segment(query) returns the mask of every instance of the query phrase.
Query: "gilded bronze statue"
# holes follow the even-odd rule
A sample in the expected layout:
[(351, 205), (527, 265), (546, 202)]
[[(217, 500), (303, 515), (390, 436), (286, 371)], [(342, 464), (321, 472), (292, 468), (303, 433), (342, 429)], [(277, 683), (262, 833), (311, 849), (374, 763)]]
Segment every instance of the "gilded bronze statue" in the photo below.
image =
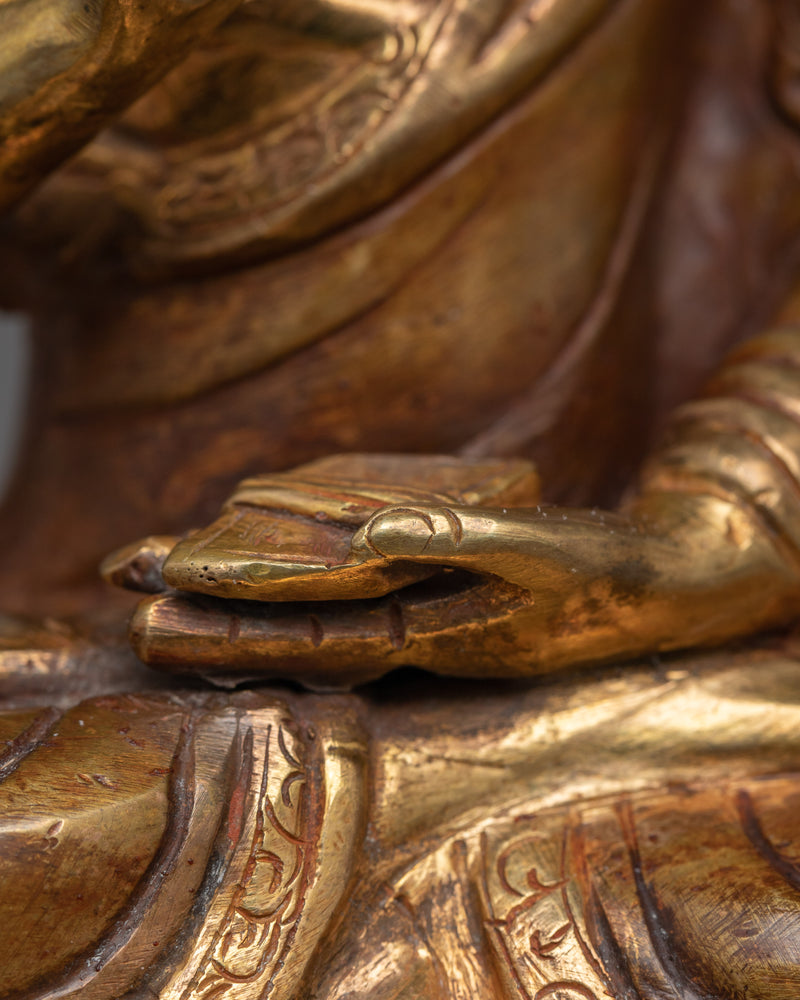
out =
[(800, 3), (789, 0), (0, 0), (0, 306), (29, 316), (35, 347), (29, 425), (0, 528), (0, 678), (0, 995), (6, 1000), (347, 1000), (795, 1000), (800, 993), (800, 677), (796, 631), (800, 604)]

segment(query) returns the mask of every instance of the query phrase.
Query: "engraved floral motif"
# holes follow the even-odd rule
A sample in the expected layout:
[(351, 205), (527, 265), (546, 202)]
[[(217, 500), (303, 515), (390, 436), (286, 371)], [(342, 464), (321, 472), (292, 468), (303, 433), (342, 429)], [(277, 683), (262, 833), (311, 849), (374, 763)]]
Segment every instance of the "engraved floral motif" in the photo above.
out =
[(311, 185), (320, 185), (364, 148), (401, 100), (422, 71), (434, 43), (452, 9), (452, 0), (439, 1), (414, 11), (411, 20), (398, 19), (385, 25), (385, 33), (371, 45), (361, 61), (332, 80), (326, 94), (289, 119), (250, 136), (242, 148), (192, 157), (174, 166), (170, 182), (158, 193), (151, 221), (160, 239), (186, 239), (185, 226), (201, 235), (206, 225), (237, 210), (267, 213), (291, 202)]
[(268, 727), (264, 765), (251, 848), (242, 876), (234, 891), (228, 910), (192, 996), (200, 1000), (215, 1000), (228, 995), (236, 984), (264, 986), (269, 981), (290, 945), (304, 906), (309, 880), (309, 844), (304, 831), (306, 816), (304, 789), (306, 774), (301, 757), (300, 743), (291, 732), (291, 723), (283, 720)]
[(604, 993), (604, 983), (598, 974), (599, 964), (589, 943), (581, 912), (574, 906), (576, 901), (565, 841), (565, 816), (539, 816), (532, 822), (530, 817), (522, 817), (498, 836), (484, 835), (480, 843), (484, 873), (484, 905), (490, 909), (490, 939), (497, 957), (509, 970), (521, 993), (532, 1000), (595, 1000)]

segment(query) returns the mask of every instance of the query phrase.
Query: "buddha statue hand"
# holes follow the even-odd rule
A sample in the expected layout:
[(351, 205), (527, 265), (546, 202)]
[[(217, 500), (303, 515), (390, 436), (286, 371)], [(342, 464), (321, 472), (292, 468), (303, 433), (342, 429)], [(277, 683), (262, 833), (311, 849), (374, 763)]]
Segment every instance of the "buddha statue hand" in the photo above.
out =
[(106, 575), (115, 582), (152, 590), (160, 559), (167, 589), (139, 605), (132, 622), (133, 647), (145, 662), (168, 671), (200, 673), (231, 684), (258, 677), (290, 677), (315, 687), (341, 687), (367, 680), (403, 664), (464, 676), (525, 676), (722, 641), (790, 621), (800, 610), (800, 431), (790, 403), (800, 397), (800, 370), (786, 364), (800, 338), (791, 330), (776, 332), (746, 346), (718, 376), (705, 399), (678, 410), (665, 444), (645, 468), (639, 494), (620, 514), (535, 506), (534, 480), (524, 463), (472, 463), (457, 459), (345, 456), (242, 484), (217, 522), (174, 545), (134, 547), (107, 561)]

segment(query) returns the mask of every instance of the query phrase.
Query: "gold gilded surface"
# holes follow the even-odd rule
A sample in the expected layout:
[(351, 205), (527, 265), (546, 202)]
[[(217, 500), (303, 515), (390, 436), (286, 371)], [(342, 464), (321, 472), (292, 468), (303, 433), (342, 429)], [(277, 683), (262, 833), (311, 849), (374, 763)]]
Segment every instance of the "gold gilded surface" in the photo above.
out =
[[(486, 696), (479, 707), (469, 695), (456, 695), (448, 705), (423, 705), (400, 695), (401, 704), (373, 707), (378, 734), (374, 839), (382, 860), (376, 882), (362, 883), (341, 937), (327, 950), (314, 996), (344, 997), (363, 989), (379, 996), (553, 996), (601, 998), (605, 996), (724, 996), (746, 988), (758, 997), (790, 997), (799, 982), (792, 946), (799, 916), (791, 880), (793, 849), (798, 835), (790, 771), (796, 754), (795, 666), (782, 652), (685, 658), (659, 670), (635, 669), (619, 675), (518, 693), (512, 710), (506, 693)], [(468, 703), (471, 715), (458, 727), (453, 720)]]
[(236, 0), (158, 0), (154, 4), (108, 3), (98, 0), (62, 0), (29, 2), (5, 0), (0, 5), (0, 171), (2, 175), (0, 203), (4, 208), (26, 194), (51, 169), (86, 142), (115, 114), (161, 76), (170, 62), (181, 58), (204, 32), (211, 30), (237, 6)]
[[(302, 977), (311, 956), (352, 875), (355, 845), (365, 822), (363, 768), (366, 749), (350, 719), (324, 721), (314, 730), (313, 746), (306, 748), (292, 731), (292, 720), (273, 713), (261, 722), (255, 712), (252, 721), (258, 720), (251, 747), (256, 765), (251, 773), (248, 797), (239, 804), (244, 825), (226, 866), (228, 875), (215, 891), (214, 901), (201, 927), (195, 929), (191, 952), (157, 995), (165, 998), (258, 997), (268, 994), (291, 996)], [(320, 759), (309, 776), (303, 758), (309, 750)], [(316, 780), (318, 787), (307, 787), (309, 780)]]
[(0, 997), (9, 1000), (795, 1000), (800, 994), (800, 415), (800, 8), (794, 0), (164, 0), (0, 0), (0, 306), (28, 315), (35, 347), (30, 426), (0, 530)]
[[(132, 635), (139, 657), (157, 667), (225, 672), (291, 674), (317, 686), (366, 680), (390, 666), (412, 665), (464, 676), (530, 676), (577, 665), (707, 644), (791, 621), (799, 609), (800, 451), (791, 401), (800, 397), (798, 341), (781, 351), (791, 365), (775, 364), (767, 336), (761, 361), (731, 361), (710, 384), (705, 398), (678, 411), (662, 451), (646, 464), (641, 493), (629, 499), (624, 514), (553, 507), (519, 508), (516, 496), (503, 508), (427, 501), (409, 488), (402, 501), (384, 494), (384, 506), (373, 513), (358, 498), (359, 455), (351, 458), (353, 481), (346, 483), (347, 456), (338, 459), (348, 504), (331, 508), (324, 481), (306, 483), (302, 508), (316, 511), (312, 529), (297, 537), (297, 505), (274, 479), (271, 491), (244, 484), (218, 522), (175, 546), (163, 565), (165, 587), (206, 594), (212, 601), (200, 604), (171, 590), (142, 604), (132, 619)], [(427, 587), (407, 587), (428, 567), (437, 568)], [(357, 598), (361, 602), (329, 606), (324, 601)], [(310, 598), (321, 603), (294, 607), (287, 603)], [(478, 474), (464, 460), (464, 476)], [(246, 602), (228, 605), (217, 596)], [(392, 590), (389, 600), (373, 600)]]
[[(470, 465), (434, 456), (368, 456), (325, 460), (293, 472), (243, 482), (227, 506), (227, 512), (205, 532), (196, 532), (170, 551), (161, 569), (165, 584), (180, 590), (212, 592), (216, 596), (265, 600), (337, 599), (383, 595), (427, 576), (423, 567), (391, 568), (373, 560), (374, 550), (351, 539), (346, 529), (360, 527), (369, 514), (396, 503), (446, 503), (453, 500), (470, 503), (535, 501), (538, 497), (538, 482), (534, 469), (525, 463), (499, 462)], [(276, 550), (272, 561), (263, 558), (274, 538)], [(261, 508), (269, 512), (266, 518), (259, 516)]]

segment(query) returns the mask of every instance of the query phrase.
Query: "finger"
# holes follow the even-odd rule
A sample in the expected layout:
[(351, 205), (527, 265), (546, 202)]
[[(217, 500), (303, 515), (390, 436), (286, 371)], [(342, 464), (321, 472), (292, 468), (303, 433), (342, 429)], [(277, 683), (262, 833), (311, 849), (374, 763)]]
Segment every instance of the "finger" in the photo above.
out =
[(109, 583), (126, 589), (140, 591), (146, 593), (158, 593), (167, 589), (162, 572), (165, 560), (179, 541), (177, 536), (151, 536), (116, 550), (104, 559), (100, 567), (101, 576)]
[(147, 664), (167, 672), (198, 675), (231, 686), (251, 680), (292, 679), (316, 689), (344, 688), (368, 681), (401, 666), (416, 666), (461, 676), (519, 676), (536, 672), (536, 662), (517, 642), (507, 624), (528, 598), (523, 592), (497, 582), (466, 585), (439, 580), (439, 589), (430, 586), (415, 595), (405, 592), (378, 600), (295, 604), (228, 601), (196, 595), (164, 594), (141, 601), (132, 618), (130, 635), (135, 652)]
[(431, 569), (371, 558), (367, 564), (349, 558), (352, 529), (324, 520), (308, 519), (244, 508), (227, 511), (207, 528), (193, 533), (173, 547), (162, 564), (163, 579), (170, 588), (224, 598), (263, 601), (333, 600), (381, 596), (430, 575)]
[(352, 547), (353, 557), (407, 561), (415, 563), (445, 565), (484, 574), (489, 573), (520, 586), (539, 589), (544, 585), (572, 576), (572, 586), (636, 559), (639, 573), (650, 566), (649, 560), (642, 561), (647, 550), (658, 544), (647, 538), (635, 524), (617, 516), (600, 512), (554, 508), (537, 508), (532, 510), (478, 509), (460, 506), (409, 506), (388, 508), (375, 514), (354, 537)]
[(258, 477), (242, 483), (218, 519), (177, 544), (163, 565), (164, 581), (175, 589), (229, 598), (268, 601), (333, 600), (381, 596), (431, 575), (429, 568), (379, 559), (368, 549), (355, 556), (351, 547), (354, 532), (374, 513), (390, 505), (450, 503), (461, 504), (536, 502), (539, 478), (528, 462), (503, 460), (466, 461), (446, 456), (344, 455), (321, 460), (285, 473)]

